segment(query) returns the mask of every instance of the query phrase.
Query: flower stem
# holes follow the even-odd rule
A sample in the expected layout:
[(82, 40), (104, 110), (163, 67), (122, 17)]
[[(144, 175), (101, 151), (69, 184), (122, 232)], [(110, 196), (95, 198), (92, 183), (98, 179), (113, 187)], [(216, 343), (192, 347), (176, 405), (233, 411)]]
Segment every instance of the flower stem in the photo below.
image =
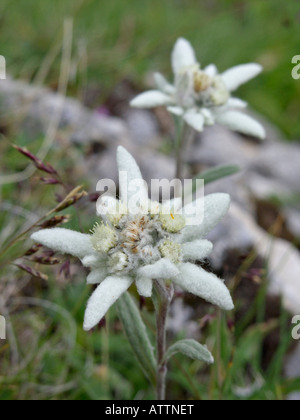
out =
[(166, 400), (166, 385), (167, 367), (167, 363), (165, 359), (166, 347), (166, 334), (167, 318), (170, 306), (174, 293), (173, 286), (167, 287), (164, 282), (154, 281), (155, 291), (155, 302), (157, 326), (157, 400), (162, 401)]
[(185, 123), (180, 131), (179, 135), (179, 139), (176, 146), (176, 179), (178, 179), (182, 181), (184, 176), (184, 166), (186, 158), (186, 153), (189, 147), (192, 137), (193, 132), (191, 128)]

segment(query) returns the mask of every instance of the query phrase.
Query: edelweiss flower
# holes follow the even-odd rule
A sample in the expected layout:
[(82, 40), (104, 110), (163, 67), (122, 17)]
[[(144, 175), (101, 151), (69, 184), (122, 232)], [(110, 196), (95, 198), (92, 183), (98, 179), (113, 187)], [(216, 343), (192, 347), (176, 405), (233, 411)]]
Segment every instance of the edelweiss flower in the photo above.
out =
[(172, 65), (175, 78), (173, 86), (159, 73), (155, 73), (155, 79), (158, 90), (152, 90), (141, 94), (131, 101), (131, 106), (139, 108), (150, 108), (160, 106), (166, 106), (169, 112), (182, 117), (185, 122), (199, 132), (203, 131), (204, 126), (218, 123), (245, 134), (261, 138), (265, 138), (265, 130), (257, 121), (237, 110), (246, 108), (247, 103), (231, 96), (231, 92), (235, 91), (238, 87), (255, 77), (262, 71), (262, 67), (258, 64), (253, 63), (235, 66), (220, 75), (214, 64), (202, 69), (197, 61), (193, 47), (187, 40), (180, 38), (175, 45), (172, 56)]
[[(135, 282), (140, 296), (151, 297), (153, 279), (172, 281), (188, 291), (226, 310), (234, 309), (230, 294), (223, 281), (193, 263), (207, 258), (214, 246), (203, 237), (216, 226), (219, 221), (228, 211), (230, 200), (227, 194), (216, 194), (207, 196), (204, 201), (204, 218), (201, 224), (194, 226), (187, 225), (188, 216), (194, 203), (187, 206), (181, 212), (165, 211), (169, 208), (174, 209), (175, 205), (170, 202), (161, 205), (148, 199), (148, 190), (142, 180), (140, 169), (134, 159), (124, 148), (120, 147), (117, 156), (120, 175), (120, 201), (108, 196), (101, 197), (97, 210), (102, 219), (88, 235), (61, 228), (42, 230), (32, 235), (33, 240), (58, 252), (72, 255), (79, 258), (91, 271), (87, 279), (88, 284), (99, 284), (88, 303), (85, 315), (84, 330), (90, 330), (103, 318), (108, 310), (125, 291)], [(142, 181), (142, 190), (137, 203), (129, 187), (131, 181)]]

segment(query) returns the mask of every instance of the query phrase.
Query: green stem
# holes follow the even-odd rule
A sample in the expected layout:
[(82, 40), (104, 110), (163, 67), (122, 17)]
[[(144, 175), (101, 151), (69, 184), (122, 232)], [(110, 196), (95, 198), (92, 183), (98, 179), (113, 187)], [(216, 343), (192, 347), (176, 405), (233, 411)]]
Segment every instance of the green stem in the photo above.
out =
[(174, 293), (173, 286), (168, 287), (162, 282), (158, 281), (154, 281), (155, 293), (155, 307), (156, 311), (157, 331), (157, 400), (162, 401), (166, 400), (166, 385), (167, 367), (167, 363), (165, 359), (166, 349), (166, 334), (167, 318), (169, 311), (170, 306)]
[(186, 153), (188, 149), (190, 142), (191, 141), (193, 132), (191, 128), (185, 123), (184, 123), (182, 127), (179, 131), (179, 140), (177, 141), (176, 148), (176, 179), (178, 179), (182, 181), (184, 176), (184, 166), (186, 159)]

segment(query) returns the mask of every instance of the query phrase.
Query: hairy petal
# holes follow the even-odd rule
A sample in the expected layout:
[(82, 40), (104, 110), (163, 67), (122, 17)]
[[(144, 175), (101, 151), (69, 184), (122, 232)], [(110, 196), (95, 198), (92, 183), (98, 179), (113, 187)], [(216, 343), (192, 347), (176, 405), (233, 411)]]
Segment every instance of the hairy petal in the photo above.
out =
[[(139, 203), (136, 202), (132, 203), (132, 201), (138, 192), (138, 200), (140, 200), (140, 204), (144, 203), (148, 203), (148, 189), (146, 183), (143, 179), (140, 169), (132, 155), (123, 147), (119, 147), (117, 153), (117, 158), (118, 166), (120, 177), (119, 181), (120, 185), (120, 195), (125, 204), (127, 199), (128, 205), (129, 210), (133, 210), (131, 209)], [(137, 189), (131, 190), (129, 185), (132, 183), (138, 183)]]
[(170, 84), (167, 80), (162, 74), (157, 72), (157, 73), (154, 74), (155, 83), (156, 83), (158, 89), (168, 95), (174, 95), (176, 92), (176, 90), (174, 86)]
[(172, 98), (169, 94), (164, 93), (158, 90), (150, 90), (139, 95), (133, 99), (130, 103), (131, 106), (135, 108), (153, 108), (161, 106), (166, 106), (170, 105), (174, 102)]
[(236, 66), (224, 72), (221, 76), (225, 84), (229, 91), (235, 91), (238, 87), (252, 79), (262, 72), (263, 68), (262, 66), (256, 63), (245, 64)]
[(180, 73), (183, 69), (193, 65), (197, 63), (195, 52), (190, 42), (183, 38), (179, 38), (176, 43), (173, 50), (172, 57), (172, 65), (174, 74), (176, 74)]
[(137, 273), (139, 278), (140, 277), (154, 279), (171, 279), (179, 274), (179, 271), (175, 264), (165, 258), (160, 260), (152, 265), (146, 266), (139, 269)]
[(207, 125), (214, 125), (215, 121), (213, 113), (209, 109), (205, 108), (202, 108), (201, 111), (202, 116), (203, 114), (204, 120), (204, 124)]
[(84, 330), (88, 331), (95, 327), (105, 315), (109, 309), (117, 300), (122, 294), (126, 292), (131, 285), (133, 281), (130, 277), (119, 277), (115, 276), (106, 278), (97, 288), (90, 298), (88, 302), (85, 314), (84, 325)]
[(182, 116), (184, 113), (184, 109), (180, 107), (174, 106), (170, 106), (166, 109), (172, 114), (178, 116)]
[(181, 265), (180, 270), (181, 274), (173, 280), (177, 284), (187, 291), (202, 298), (207, 301), (218, 306), (222, 309), (227, 310), (232, 310), (234, 307), (232, 299), (228, 290), (223, 281), (218, 278), (213, 274), (206, 271), (196, 265), (187, 263)]
[(87, 280), (87, 284), (98, 284), (100, 283), (107, 278), (107, 270), (104, 268), (100, 269), (92, 270), (90, 274), (88, 275)]
[(105, 266), (106, 258), (104, 255), (102, 259), (99, 254), (95, 254), (93, 255), (88, 255), (81, 260), (83, 266), (89, 268), (93, 269), (97, 269), (102, 267)]
[[(229, 209), (230, 205), (230, 196), (227, 194), (223, 194), (212, 194), (198, 200), (196, 203), (196, 206), (203, 206), (203, 212), (204, 210), (203, 219), (199, 224), (200, 225), (187, 226), (183, 229), (181, 238), (181, 242), (190, 242), (197, 239), (205, 237), (219, 222), (227, 213)], [(184, 214), (189, 215), (191, 214), (191, 207), (193, 210), (195, 203), (192, 203), (183, 209)]]
[(184, 116), (184, 119), (186, 123), (196, 130), (196, 131), (201, 132), (203, 131), (204, 124), (205, 120), (204, 116), (199, 112), (191, 110), (192, 111), (188, 111)]
[(216, 66), (217, 65), (211, 64), (207, 66), (204, 70), (205, 73), (211, 77), (213, 77), (217, 76), (218, 72), (218, 70)]
[(145, 297), (151, 297), (152, 295), (153, 283), (152, 279), (147, 278), (143, 277), (139, 277), (136, 281), (136, 284), (139, 295)]
[(220, 124), (224, 125), (231, 129), (242, 133), (248, 135), (259, 138), (260, 139), (264, 139), (266, 135), (265, 130), (261, 124), (252, 118), (245, 114), (237, 111), (230, 110), (222, 113), (216, 116), (216, 122)]
[(91, 243), (91, 236), (70, 230), (61, 228), (55, 228), (53, 229), (47, 229), (36, 232), (31, 237), (32, 240), (45, 246), (57, 252), (64, 254), (68, 254), (76, 257), (81, 259), (88, 255), (93, 254), (95, 251)]
[(204, 240), (195, 240), (197, 241), (189, 242), (185, 243), (182, 247), (183, 259), (185, 261), (189, 260), (196, 261), (200, 261), (208, 257), (212, 251), (213, 249), (213, 245), (210, 241)]
[(231, 97), (226, 104), (228, 108), (239, 108), (244, 109), (247, 107), (248, 103), (238, 98), (232, 97)]

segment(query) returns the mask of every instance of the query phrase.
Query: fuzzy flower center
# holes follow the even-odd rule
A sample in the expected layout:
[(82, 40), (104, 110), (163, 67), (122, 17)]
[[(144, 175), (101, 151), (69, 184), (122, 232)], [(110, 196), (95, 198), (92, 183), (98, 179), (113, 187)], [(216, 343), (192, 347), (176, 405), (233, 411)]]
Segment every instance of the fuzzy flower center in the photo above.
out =
[(186, 224), (186, 220), (182, 215), (170, 213), (171, 214), (161, 214), (160, 217), (160, 221), (164, 230), (171, 233), (177, 233), (181, 231), (185, 226)]
[(200, 71), (196, 71), (194, 74), (194, 90), (197, 94), (206, 90), (211, 86), (213, 81), (211, 77), (205, 73)]
[(114, 229), (113, 229), (109, 226), (103, 223), (99, 224), (96, 224), (94, 228), (91, 233), (92, 233), (92, 237), (91, 238), (92, 244), (95, 250), (100, 253), (106, 253), (117, 245), (117, 239), (118, 241), (117, 235)]
[(184, 108), (188, 108), (196, 106), (205, 107), (213, 107), (225, 105), (230, 98), (230, 94), (225, 84), (219, 75), (211, 76), (201, 70), (199, 65), (193, 65), (193, 66), (186, 68), (176, 77), (177, 97), (178, 104)]
[(107, 265), (111, 273), (126, 272), (136, 271), (140, 267), (154, 263), (165, 257), (177, 265), (181, 262), (181, 245), (176, 242), (177, 237), (186, 225), (186, 221), (185, 217), (172, 211), (166, 212), (161, 204), (150, 201), (148, 211), (142, 210), (141, 214), (133, 215), (126, 211), (122, 203), (119, 204), (120, 214), (113, 213), (113, 219), (108, 211), (102, 216), (104, 221), (100, 224), (97, 224), (92, 231), (91, 241), (95, 251), (101, 255), (106, 254), (107, 258)]
[(125, 226), (121, 233), (121, 247), (128, 250), (134, 254), (138, 254), (139, 245), (143, 238), (146, 234), (147, 230), (151, 229), (149, 216), (137, 216), (136, 218), (128, 222)]
[(117, 271), (123, 271), (128, 265), (128, 258), (126, 254), (118, 251), (119, 252), (114, 253), (110, 258), (108, 264), (111, 269)]
[(168, 259), (175, 264), (179, 264), (181, 261), (182, 252), (180, 244), (177, 243), (170, 240), (166, 240), (168, 241), (163, 242), (159, 249), (162, 256), (163, 257)]

